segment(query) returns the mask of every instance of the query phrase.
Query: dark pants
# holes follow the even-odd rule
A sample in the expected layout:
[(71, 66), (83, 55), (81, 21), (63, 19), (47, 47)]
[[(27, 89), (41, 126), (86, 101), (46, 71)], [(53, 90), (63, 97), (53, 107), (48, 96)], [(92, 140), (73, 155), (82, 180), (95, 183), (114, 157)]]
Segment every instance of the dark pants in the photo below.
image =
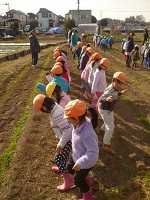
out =
[(66, 173), (68, 172), (66, 168), (66, 164), (69, 159), (69, 155), (72, 149), (72, 142), (70, 141), (68, 141), (64, 147), (61, 153), (56, 153), (54, 159), (57, 166), (61, 172), (62, 173)]
[(32, 65), (36, 65), (38, 60), (38, 53), (36, 52), (34, 53), (32, 53)]
[(129, 55), (127, 55), (126, 58), (126, 66), (129, 67), (130, 67), (131, 60), (131, 56)]
[(72, 158), (73, 157), (71, 157), (68, 162), (67, 167), (67, 169), (69, 173), (74, 175), (74, 182), (77, 187), (79, 187), (81, 192), (84, 193), (88, 192), (90, 189), (91, 188), (87, 185), (86, 178), (90, 170), (92, 170), (92, 168), (86, 169), (81, 169), (80, 171), (76, 171), (72, 169), (75, 164)]

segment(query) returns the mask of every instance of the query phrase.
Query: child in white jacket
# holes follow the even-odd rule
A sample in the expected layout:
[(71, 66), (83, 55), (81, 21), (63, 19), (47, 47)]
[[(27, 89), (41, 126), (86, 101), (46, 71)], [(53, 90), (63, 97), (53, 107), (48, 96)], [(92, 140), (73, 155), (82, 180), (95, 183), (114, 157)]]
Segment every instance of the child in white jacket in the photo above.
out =
[(101, 59), (99, 67), (97, 68), (94, 74), (94, 75), (91, 87), (91, 93), (93, 98), (92, 99), (92, 107), (96, 108), (97, 110), (97, 102), (99, 98), (103, 93), (107, 86), (105, 71), (109, 68), (110, 64), (109, 60), (106, 58), (102, 58), (104, 59)]

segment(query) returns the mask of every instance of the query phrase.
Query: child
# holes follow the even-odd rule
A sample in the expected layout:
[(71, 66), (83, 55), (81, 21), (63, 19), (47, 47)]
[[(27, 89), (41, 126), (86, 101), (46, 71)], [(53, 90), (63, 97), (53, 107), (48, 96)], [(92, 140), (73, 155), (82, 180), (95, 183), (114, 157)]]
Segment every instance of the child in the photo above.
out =
[(148, 45), (147, 46), (144, 52), (144, 61), (143, 61), (145, 68), (146, 66), (149, 70), (150, 68), (150, 44)]
[(61, 66), (63, 70), (62, 77), (67, 80), (68, 84), (70, 80), (68, 73), (67, 74), (67, 70), (62, 62), (57, 62), (53, 65), (56, 66), (58, 65)]
[(100, 64), (96, 70), (94, 74), (94, 75), (91, 87), (91, 94), (93, 98), (92, 99), (92, 107), (96, 108), (97, 111), (97, 105), (98, 107), (97, 103), (99, 98), (103, 93), (107, 86), (106, 76), (105, 71), (110, 67), (110, 63), (108, 59), (107, 58), (103, 58), (102, 60), (101, 58)]
[(70, 76), (70, 68), (71, 68), (67, 61), (63, 58), (65, 57), (59, 56), (56, 58), (56, 62), (61, 62), (65, 67), (69, 76)]
[(141, 48), (140, 51), (141, 56), (142, 54), (142, 58), (141, 65), (145, 64), (143, 63), (144, 59), (144, 53), (146, 48), (148, 47), (149, 43), (150, 42), (146, 42)]
[(63, 70), (61, 66), (57, 65), (55, 65), (51, 70), (53, 77), (53, 82), (55, 82), (59, 85), (61, 86), (62, 91), (66, 93), (67, 95), (70, 91), (70, 85), (67, 81), (67, 80), (62, 77)]
[[(100, 60), (101, 57), (99, 53), (94, 53), (89, 60), (85, 68), (82, 72), (81, 75), (81, 79), (85, 82), (86, 86), (86, 87), (85, 91), (83, 95), (86, 98), (84, 99), (89, 99), (87, 98), (91, 97), (91, 89), (90, 87), (93, 80), (91, 80), (94, 75), (93, 75), (98, 66), (98, 64)], [(89, 82), (88, 84), (88, 80), (90, 80)]]
[(77, 58), (79, 63), (80, 57), (80, 56), (82, 49), (82, 42), (78, 41), (77, 44), (76, 49), (73, 55), (74, 60), (76, 56)]
[(33, 103), (34, 108), (38, 111), (41, 111), (45, 113), (49, 114), (50, 122), (52, 128), (56, 135), (56, 136), (59, 140), (58, 145), (57, 143), (56, 153), (54, 159), (57, 166), (52, 167), (52, 169), (55, 173), (56, 172), (60, 170), (64, 179), (64, 184), (57, 187), (57, 190), (61, 191), (65, 191), (74, 186), (73, 178), (70, 173), (69, 174), (66, 168), (66, 162), (67, 162), (69, 158), (69, 154), (72, 148), (71, 138), (72, 136), (72, 126), (68, 121), (68, 120), (64, 118), (64, 109), (59, 105), (55, 103), (53, 99), (41, 94), (39, 94), (34, 98)]
[(46, 87), (46, 92), (48, 96), (53, 98), (61, 107), (65, 108), (65, 107), (70, 100), (71, 100), (69, 95), (65, 94), (67, 93), (62, 92), (61, 87), (62, 86), (60, 86), (54, 82), (50, 82)]
[(139, 48), (138, 45), (135, 45), (135, 46), (131, 53), (131, 59), (133, 63), (131, 67), (132, 70), (136, 71), (137, 63), (138, 60), (140, 60), (139, 52)]
[(88, 184), (87, 177), (88, 174), (92, 169), (96, 163), (98, 159), (99, 154), (98, 139), (93, 127), (89, 118), (86, 118), (87, 111), (86, 104), (82, 101), (81, 101), (77, 99), (76, 100), (70, 101), (66, 106), (64, 112), (64, 117), (68, 119), (71, 124), (73, 124), (72, 139), (72, 156), (69, 160), (67, 166), (68, 172), (73, 175), (74, 175), (74, 182), (76, 186), (80, 188), (80, 190), (83, 194), (83, 199), (86, 200), (92, 200), (92, 193), (90, 188), (90, 184)]
[(122, 90), (122, 88), (124, 85), (126, 81), (126, 79), (124, 73), (120, 72), (116, 72), (113, 76), (112, 83), (105, 89), (104, 94), (100, 97), (99, 102), (100, 100), (100, 104), (98, 108), (98, 111), (102, 118), (104, 122), (100, 129), (104, 132), (105, 132), (103, 140), (103, 144), (102, 148), (108, 152), (112, 154), (116, 154), (116, 152), (111, 148), (110, 143), (114, 130), (114, 121), (113, 110), (116, 103), (120, 95), (126, 93), (127, 90)]
[(110, 47), (111, 50), (112, 48), (113, 43), (114, 45), (114, 40), (112, 36), (110, 36), (110, 40), (109, 38), (108, 43)]

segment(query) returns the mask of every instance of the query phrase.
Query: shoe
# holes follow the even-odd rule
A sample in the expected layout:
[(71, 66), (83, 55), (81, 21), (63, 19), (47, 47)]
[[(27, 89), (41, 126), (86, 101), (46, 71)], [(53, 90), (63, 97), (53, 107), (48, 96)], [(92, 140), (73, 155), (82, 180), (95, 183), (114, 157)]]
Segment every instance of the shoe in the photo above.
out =
[(113, 154), (111, 155), (116, 155), (116, 152), (112, 149), (110, 145), (103, 144), (102, 148), (109, 153)]

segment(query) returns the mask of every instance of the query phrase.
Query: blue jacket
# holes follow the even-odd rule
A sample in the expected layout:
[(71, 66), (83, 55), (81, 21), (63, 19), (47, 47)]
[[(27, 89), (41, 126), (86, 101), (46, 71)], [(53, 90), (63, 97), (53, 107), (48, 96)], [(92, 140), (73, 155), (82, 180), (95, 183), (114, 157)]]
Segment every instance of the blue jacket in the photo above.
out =
[(54, 82), (61, 86), (62, 91), (66, 93), (67, 94), (68, 93), (70, 89), (70, 85), (67, 81), (66, 79), (61, 76), (56, 76), (53, 78), (53, 82)]
[(108, 41), (109, 46), (110, 45), (113, 45), (114, 43), (113, 37), (112, 39), (111, 37)]
[(84, 70), (89, 59), (89, 57), (86, 52), (81, 56), (79, 69), (83, 71)]

